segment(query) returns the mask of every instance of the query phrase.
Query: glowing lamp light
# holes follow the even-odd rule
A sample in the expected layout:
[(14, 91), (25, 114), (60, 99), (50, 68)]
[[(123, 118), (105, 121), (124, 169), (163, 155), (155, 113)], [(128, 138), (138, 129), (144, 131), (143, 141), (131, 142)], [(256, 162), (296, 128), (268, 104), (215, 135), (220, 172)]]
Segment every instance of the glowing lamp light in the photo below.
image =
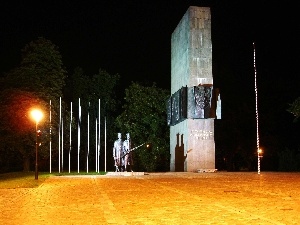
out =
[(37, 123), (43, 118), (43, 114), (40, 110), (36, 109), (35, 109), (31, 111), (31, 115), (36, 122)]

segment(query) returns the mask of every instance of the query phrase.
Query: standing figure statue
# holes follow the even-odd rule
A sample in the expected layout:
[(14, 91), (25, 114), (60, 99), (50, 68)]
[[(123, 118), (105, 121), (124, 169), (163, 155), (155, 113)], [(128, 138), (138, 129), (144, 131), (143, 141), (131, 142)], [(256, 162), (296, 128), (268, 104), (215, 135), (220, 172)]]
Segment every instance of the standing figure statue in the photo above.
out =
[(124, 162), (125, 170), (126, 172), (129, 168), (129, 171), (133, 172), (132, 171), (133, 159), (132, 155), (131, 144), (130, 135), (128, 132), (126, 135), (126, 139), (123, 143), (123, 150)]
[(121, 133), (118, 133), (118, 138), (114, 143), (113, 151), (114, 165), (116, 169), (115, 173), (116, 172), (120, 172), (122, 169), (124, 162), (123, 158), (122, 157), (123, 151), (122, 153), (123, 143), (121, 137), (122, 136)]

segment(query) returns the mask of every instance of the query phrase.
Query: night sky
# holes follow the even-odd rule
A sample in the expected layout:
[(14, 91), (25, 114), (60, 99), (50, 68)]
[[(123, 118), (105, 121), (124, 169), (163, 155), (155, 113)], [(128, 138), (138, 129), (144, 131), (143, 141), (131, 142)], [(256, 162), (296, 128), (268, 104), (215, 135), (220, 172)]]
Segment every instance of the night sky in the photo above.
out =
[(255, 41), (257, 46), (258, 74), (263, 76), (266, 71), (271, 73), (269, 78), (288, 76), (295, 79), (298, 46), (299, 17), (296, 11), (296, 5), (275, 3), (271, 1), (225, 1), (173, 1), (150, 1), (146, 0), (118, 1), (112, 0), (104, 1), (18, 1), (13, 0), (1, 3), (0, 14), (0, 73), (5, 72), (17, 65), (20, 61), (20, 51), (27, 43), (42, 36), (50, 40), (58, 46), (63, 58), (63, 62), (71, 74), (76, 66), (82, 67), (88, 74), (93, 75), (101, 68), (112, 74), (118, 73), (127, 81), (137, 81), (145, 79), (156, 82), (160, 86), (170, 89), (170, 42), (172, 33), (189, 6), (211, 6), (212, 20), (213, 66), (215, 78), (223, 76), (220, 68), (226, 67), (232, 75), (242, 78), (237, 82), (248, 80), (245, 73), (253, 69), (253, 53), (252, 42)]
[(291, 127), (293, 116), (286, 112), (287, 105), (300, 95), (299, 88), (299, 26), (300, 16), (296, 3), (291, 3), (259, 0), (205, 1), (166, 0), (154, 1), (143, 0), (71, 1), (18, 1), (12, 0), (1, 2), (0, 13), (0, 73), (2, 74), (18, 65), (20, 61), (20, 50), (28, 43), (42, 36), (50, 40), (58, 46), (69, 74), (73, 74), (73, 69), (78, 66), (83, 68), (87, 75), (97, 74), (99, 68), (106, 70), (109, 74), (120, 74), (125, 88), (132, 81), (145, 81), (156, 82), (157, 86), (170, 89), (171, 41), (171, 35), (189, 6), (200, 6), (211, 7), (212, 21), (212, 34), (213, 68), (214, 86), (221, 89), (222, 105), (226, 113), (226, 108), (237, 107), (243, 103), (247, 104), (253, 111), (255, 100), (253, 58), (253, 42), (256, 42), (256, 63), (259, 103), (259, 109), (262, 114), (276, 111), (272, 119), (284, 133)]

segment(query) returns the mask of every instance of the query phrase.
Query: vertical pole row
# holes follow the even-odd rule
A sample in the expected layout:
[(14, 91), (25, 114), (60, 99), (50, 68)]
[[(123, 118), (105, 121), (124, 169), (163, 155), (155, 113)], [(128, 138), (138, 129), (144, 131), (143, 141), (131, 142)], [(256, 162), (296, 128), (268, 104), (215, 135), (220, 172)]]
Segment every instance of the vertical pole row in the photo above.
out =
[[(63, 172), (63, 153), (64, 155), (63, 148), (64, 148), (63, 143), (63, 134), (64, 136), (63, 130), (62, 105), (61, 97), (60, 96), (59, 115), (59, 120), (58, 135), (59, 133), (58, 142), (58, 149), (59, 153), (58, 154), (59, 158), (58, 162), (59, 166), (59, 173)], [(95, 138), (96, 166), (96, 172), (100, 173), (100, 136), (101, 138), (100, 123), (101, 119), (100, 118), (100, 100), (99, 98), (98, 115), (98, 119), (96, 116), (95, 129)], [(77, 153), (78, 169), (78, 174), (80, 171), (80, 146), (81, 142), (80, 138), (81, 132), (81, 112), (80, 97), (79, 99), (79, 104), (78, 111), (79, 109), (78, 124), (78, 149)], [(70, 110), (71, 110), (70, 114), (69, 135), (69, 164), (68, 162), (69, 168), (69, 174), (71, 171), (71, 161), (72, 139), (72, 124), (73, 116), (72, 101), (71, 103)], [(50, 141), (49, 147), (50, 161), (49, 165), (51, 174), (52, 170), (52, 166), (51, 168), (52, 163), (51, 158), (52, 160), (52, 137), (51, 139), (52, 131), (52, 126), (51, 115), (52, 107), (50, 99), (50, 110), (49, 114), (50, 126)], [(90, 141), (90, 115), (88, 110), (88, 141), (88, 146), (86, 158), (87, 174), (89, 171), (89, 163)], [(105, 118), (105, 173), (106, 171), (106, 116)], [(90, 108), (90, 101), (89, 103), (89, 110)]]

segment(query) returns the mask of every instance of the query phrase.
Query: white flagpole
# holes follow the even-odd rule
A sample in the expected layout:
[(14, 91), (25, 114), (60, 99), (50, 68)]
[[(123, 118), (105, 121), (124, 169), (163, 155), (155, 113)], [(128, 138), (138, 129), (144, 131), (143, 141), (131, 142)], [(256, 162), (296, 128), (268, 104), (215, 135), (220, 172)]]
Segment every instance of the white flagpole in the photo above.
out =
[(64, 149), (63, 142), (63, 117), (62, 120), (62, 132), (61, 137), (62, 135), (61, 140), (61, 147), (62, 153), (61, 155), (62, 159), (61, 157), (62, 161), (61, 159), (62, 163), (62, 167), (61, 170), (63, 173), (63, 161), (64, 163), (63, 154), (63, 147)]
[(59, 117), (60, 115), (59, 122), (59, 144), (58, 142), (59, 146), (59, 172), (60, 174), (61, 159), (61, 150), (60, 152), (61, 148), (61, 139), (60, 141), (61, 135), (61, 96), (60, 98), (60, 112)]
[(81, 118), (81, 110), (80, 101), (80, 97), (79, 99), (79, 112), (78, 127), (78, 174), (79, 172), (79, 161), (80, 147), (80, 126), (81, 120), (80, 122)]
[(254, 67), (255, 83), (255, 91), (256, 107), (256, 122), (257, 138), (257, 147), (258, 163), (258, 174), (260, 174), (260, 156), (261, 158), (260, 154), (261, 150), (260, 151), (259, 136), (259, 129), (258, 112), (258, 96), (257, 98), (258, 94), (257, 87), (256, 70), (255, 55), (255, 44), (253, 41), (254, 55)]
[(96, 157), (96, 172), (98, 172), (98, 141), (97, 136), (98, 138), (97, 133), (97, 125), (98, 127), (97, 121), (97, 117), (96, 119), (95, 130), (96, 136), (95, 134), (96, 139), (95, 137), (96, 143), (95, 142), (96, 150), (95, 148)]
[(50, 147), (49, 145), (50, 151), (49, 149), (50, 153), (50, 164), (49, 162), (50, 166), (49, 164), (50, 170), (50, 174), (52, 169), (51, 166), (51, 162), (52, 164), (51, 159), (51, 99), (50, 101), (50, 117), (49, 115), (50, 119), (50, 136), (49, 134), (50, 138), (50, 144), (49, 142)]
[(101, 148), (100, 141), (100, 131), (101, 133), (100, 126), (100, 121), (101, 123), (100, 114), (100, 98), (99, 101), (99, 110), (98, 108), (99, 117), (98, 115), (99, 121), (99, 129), (98, 127), (99, 131), (98, 136), (99, 134), (98, 141), (98, 159), (97, 157), (98, 163), (98, 172), (100, 172), (100, 166), (99, 168), (100, 160), (100, 146)]
[(70, 142), (69, 153), (69, 174), (70, 172), (70, 160), (71, 146), (72, 146), (71, 143), (72, 139), (71, 138), (72, 131), (71, 133), (72, 125), (72, 103), (71, 101), (71, 106), (70, 121), (70, 139), (69, 144)]
[[(88, 163), (89, 159), (89, 108), (88, 109), (88, 119), (87, 117), (88, 121), (88, 144), (87, 148), (88, 146), (86, 159), (87, 161), (87, 165), (86, 163), (87, 169), (87, 174), (89, 170), (88, 171), (89, 165), (89, 161)], [(89, 103), (89, 107), (90, 107), (90, 101)]]
[(106, 116), (105, 118), (105, 173), (106, 171)]

